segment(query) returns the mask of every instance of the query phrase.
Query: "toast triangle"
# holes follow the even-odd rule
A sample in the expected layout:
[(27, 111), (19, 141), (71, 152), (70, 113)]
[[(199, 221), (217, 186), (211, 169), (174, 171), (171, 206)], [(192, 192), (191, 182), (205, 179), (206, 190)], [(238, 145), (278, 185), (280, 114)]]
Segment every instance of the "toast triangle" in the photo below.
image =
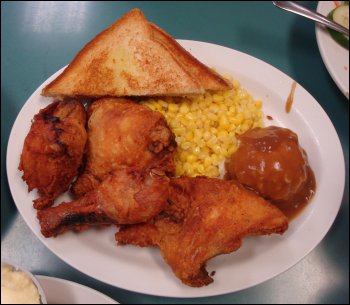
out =
[(220, 90), (230, 88), (230, 84), (211, 70), (199, 62), (186, 51), (172, 38), (162, 30), (148, 22), (142, 12), (138, 9), (133, 9), (93, 39), (79, 52), (64, 72), (42, 90), (42, 95), (59, 98), (69, 97), (136, 96), (175, 96), (201, 94), (208, 90)]

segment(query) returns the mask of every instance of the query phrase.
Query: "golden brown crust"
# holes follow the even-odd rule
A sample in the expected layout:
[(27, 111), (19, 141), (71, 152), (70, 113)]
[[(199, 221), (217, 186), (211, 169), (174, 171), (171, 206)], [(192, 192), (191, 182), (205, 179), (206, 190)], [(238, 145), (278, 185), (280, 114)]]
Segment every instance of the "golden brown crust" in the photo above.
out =
[(202, 86), (207, 90), (228, 90), (232, 88), (232, 84), (219, 75), (219, 74), (202, 63), (187, 51), (174, 39), (170, 35), (153, 23), (149, 23), (152, 30), (152, 39), (160, 43), (172, 54), (174, 59), (195, 79), (199, 80)]
[(248, 235), (260, 235), (276, 233), (282, 234), (288, 227), (288, 220), (280, 210), (252, 192), (247, 190), (236, 182), (204, 177), (182, 177), (171, 179), (169, 200), (167, 205), (163, 211), (148, 223), (124, 227), (115, 236), (119, 244), (132, 244), (142, 246), (158, 246), (164, 258), (178, 278), (187, 285), (198, 287), (209, 284), (213, 281), (205, 269), (205, 264), (209, 259), (218, 255), (236, 251), (241, 245), (243, 238)]
[[(94, 48), (97, 47), (100, 42), (102, 42), (103, 38), (109, 35), (112, 35), (114, 29), (131, 17), (137, 17), (137, 15), (143, 16), (142, 12), (136, 9), (134, 9), (128, 13), (123, 16), (109, 27), (102, 32), (98, 34), (80, 50), (76, 56), (73, 60), (63, 72), (53, 81), (45, 87), (42, 91), (42, 96), (51, 96), (51, 90), (54, 90), (56, 85), (60, 84), (61, 81), (64, 81), (67, 74), (75, 70), (81, 63), (83, 57), (90, 52), (94, 52)], [(80, 94), (72, 93), (75, 96)]]
[(19, 169), (23, 171), (23, 180), (27, 183), (29, 192), (34, 188), (38, 189), (39, 198), (34, 201), (34, 208), (39, 209), (52, 205), (55, 198), (67, 190), (70, 184), (77, 173), (82, 159), (87, 136), (85, 128), (86, 118), (85, 110), (82, 104), (78, 101), (73, 100), (64, 102), (54, 102), (35, 115), (31, 128), (24, 142), (23, 148), (20, 161)]
[(110, 171), (115, 170), (121, 167), (137, 167), (141, 169), (150, 168), (159, 168), (171, 174), (175, 171), (174, 156), (176, 144), (174, 135), (168, 126), (162, 114), (151, 110), (147, 107), (126, 99), (120, 98), (103, 98), (93, 102), (89, 108), (88, 113), (88, 140), (86, 150), (86, 164), (83, 172), (74, 184), (72, 190), (75, 196), (81, 196), (88, 191), (95, 188), (105, 177)]
[(104, 181), (94, 190), (86, 194), (77, 200), (67, 203), (63, 203), (55, 207), (48, 208), (38, 213), (42, 234), (46, 237), (55, 236), (68, 230), (77, 228), (80, 230), (82, 225), (87, 226), (106, 224), (130, 224), (148, 221), (162, 210), (166, 202), (169, 195), (169, 179), (163, 173), (152, 170), (142, 172), (137, 169), (129, 168), (115, 171), (108, 175)]
[(172, 95), (182, 95), (201, 94), (208, 90), (221, 90), (230, 88), (230, 84), (213, 71), (202, 64), (181, 47), (175, 40), (163, 31), (148, 22), (141, 11), (137, 9), (133, 9), (89, 42), (77, 55), (66, 69), (53, 81), (42, 90), (42, 95), (46, 96), (61, 97), (71, 96), (78, 97), (127, 96)]

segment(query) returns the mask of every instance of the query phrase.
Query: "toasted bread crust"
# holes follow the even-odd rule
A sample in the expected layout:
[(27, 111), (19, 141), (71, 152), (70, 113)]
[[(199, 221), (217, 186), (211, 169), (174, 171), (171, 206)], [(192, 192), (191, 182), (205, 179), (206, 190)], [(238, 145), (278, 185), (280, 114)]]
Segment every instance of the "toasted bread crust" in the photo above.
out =
[(187, 51), (174, 39), (167, 33), (159, 27), (153, 23), (149, 23), (152, 30), (152, 39), (153, 39), (163, 45), (173, 56), (177, 60), (178, 64), (182, 66), (184, 70), (191, 74), (194, 79), (200, 80), (202, 86), (207, 90), (227, 90), (232, 88), (232, 84), (226, 80), (213, 70), (206, 66), (193, 56)]
[[(42, 96), (65, 96), (66, 94), (59, 93), (57, 87), (61, 86), (63, 81), (64, 83), (67, 78), (67, 75), (74, 72), (81, 64), (85, 56), (91, 52), (94, 52), (94, 50), (104, 38), (109, 36), (113, 34), (114, 29), (126, 22), (130, 19), (138, 19), (144, 17), (141, 11), (133, 9), (103, 31), (97, 35), (81, 49), (73, 60), (68, 66), (58, 77), (45, 87), (42, 91)], [(84, 94), (72, 93), (72, 95), (77, 96), (85, 96)]]
[(157, 27), (149, 23), (139, 9), (133, 9), (89, 42), (77, 55), (63, 73), (42, 90), (42, 95), (56, 97), (95, 97), (110, 96), (119, 97), (124, 96), (173, 95), (182, 95), (201, 94), (208, 90), (222, 90), (230, 88), (230, 84), (213, 71), (201, 63), (181, 47), (173, 38)]

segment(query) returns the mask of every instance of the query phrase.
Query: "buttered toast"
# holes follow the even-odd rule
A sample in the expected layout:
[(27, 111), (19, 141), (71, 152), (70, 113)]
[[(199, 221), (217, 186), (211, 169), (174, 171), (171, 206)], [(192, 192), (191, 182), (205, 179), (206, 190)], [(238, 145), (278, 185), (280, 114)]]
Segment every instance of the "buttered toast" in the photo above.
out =
[(176, 96), (201, 94), (208, 90), (223, 90), (231, 88), (231, 84), (215, 72), (200, 62), (184, 49), (169, 35), (155, 25), (148, 22), (142, 12), (138, 9), (133, 9), (93, 39), (79, 52), (64, 72), (42, 90), (42, 95), (50, 97), (63, 98), (68, 97), (137, 96)]

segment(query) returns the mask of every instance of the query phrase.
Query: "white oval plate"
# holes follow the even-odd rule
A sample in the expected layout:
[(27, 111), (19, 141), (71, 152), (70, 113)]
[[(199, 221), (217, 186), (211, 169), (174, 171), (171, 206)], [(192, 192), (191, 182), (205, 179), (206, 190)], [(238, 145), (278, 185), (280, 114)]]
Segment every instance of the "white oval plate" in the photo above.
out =
[(46, 276), (36, 275), (36, 279), (38, 280), (42, 287), (45, 292), (48, 304), (119, 304), (119, 303), (102, 293), (86, 286), (70, 281), (58, 278), (50, 277)]
[[(319, 49), (322, 59), (328, 71), (335, 82), (344, 95), (349, 99), (349, 51), (335, 42), (330, 35), (328, 31), (324, 26), (317, 23), (316, 26), (316, 36)], [(333, 10), (335, 7), (334, 1), (319, 1), (317, 8), (317, 12), (325, 16), (327, 16), (329, 12)]]
[[(314, 248), (326, 234), (335, 219), (340, 206), (344, 187), (345, 171), (342, 149), (336, 132), (330, 120), (318, 103), (304, 88), (297, 84), (292, 110), (288, 115), (285, 111), (285, 102), (290, 91), (293, 80), (272, 66), (246, 54), (225, 47), (203, 42), (180, 40), (180, 43), (200, 60), (224, 73), (229, 73), (240, 82), (255, 98), (264, 100), (264, 113), (274, 118), (266, 123), (287, 127), (295, 131), (299, 136), (301, 144), (306, 150), (317, 180), (317, 191), (314, 198), (300, 216), (290, 224), (290, 228), (283, 236), (275, 235), (263, 237), (250, 237), (245, 239), (241, 249), (228, 255), (221, 255), (209, 261), (207, 268), (210, 272), (215, 270), (214, 283), (202, 288), (187, 287), (176, 278), (169, 267), (163, 260), (158, 249), (129, 246), (117, 247), (114, 238), (115, 228), (110, 227), (103, 230), (91, 229), (79, 234), (68, 232), (59, 237), (46, 239), (41, 234), (35, 211), (32, 206), (32, 201), (36, 195), (35, 191), (28, 194), (26, 185), (21, 178), (22, 174), (17, 169), (24, 139), (30, 128), (32, 117), (40, 110), (52, 101), (39, 95), (42, 87), (57, 76), (62, 70), (58, 71), (40, 86), (26, 102), (15, 121), (9, 140), (7, 154), (7, 167), (8, 179), (12, 195), (19, 211), (31, 229), (49, 249), (68, 264), (90, 276), (109, 284), (132, 291), (155, 295), (175, 297), (195, 297), (210, 296), (233, 292), (259, 284), (283, 272), (298, 262)], [(66, 194), (56, 201), (69, 199)]]

